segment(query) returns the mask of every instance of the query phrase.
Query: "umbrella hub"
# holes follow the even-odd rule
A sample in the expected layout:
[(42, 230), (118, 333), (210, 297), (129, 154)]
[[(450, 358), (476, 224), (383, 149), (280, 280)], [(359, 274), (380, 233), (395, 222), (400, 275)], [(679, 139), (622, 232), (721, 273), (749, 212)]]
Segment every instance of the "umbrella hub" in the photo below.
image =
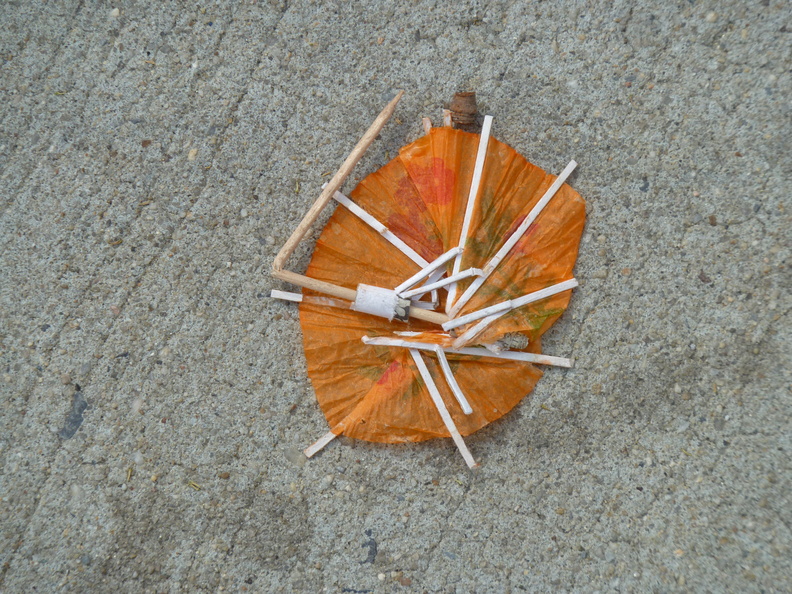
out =
[(389, 320), (395, 319), (405, 322), (409, 321), (410, 305), (410, 301), (400, 297), (395, 290), (363, 284), (359, 284), (357, 288), (356, 297), (352, 307), (353, 310), (385, 318)]

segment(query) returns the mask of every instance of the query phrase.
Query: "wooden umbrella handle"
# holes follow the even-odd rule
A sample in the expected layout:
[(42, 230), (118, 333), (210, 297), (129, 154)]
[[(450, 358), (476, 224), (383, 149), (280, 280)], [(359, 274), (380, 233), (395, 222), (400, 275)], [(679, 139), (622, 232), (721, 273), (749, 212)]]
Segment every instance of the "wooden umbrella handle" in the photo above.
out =
[(404, 94), (403, 89), (392, 99), (375, 120), (346, 159), (302, 220), (276, 256), (273, 263), (273, 275), (277, 277), (277, 273), (282, 270), (286, 262), (335, 193), (342, 185), (353, 169), (373, 142), (395, 110), (396, 106)]
[[(399, 91), (377, 117), (335, 174), (274, 259), (272, 267), (272, 276), (289, 283), (350, 301), (355, 301), (357, 291), (283, 269), (284, 265), (333, 196), (340, 188), (353, 169), (376, 138), (394, 111), (405, 91)], [(442, 313), (412, 307), (410, 317), (441, 325), (448, 321), (448, 317)]]

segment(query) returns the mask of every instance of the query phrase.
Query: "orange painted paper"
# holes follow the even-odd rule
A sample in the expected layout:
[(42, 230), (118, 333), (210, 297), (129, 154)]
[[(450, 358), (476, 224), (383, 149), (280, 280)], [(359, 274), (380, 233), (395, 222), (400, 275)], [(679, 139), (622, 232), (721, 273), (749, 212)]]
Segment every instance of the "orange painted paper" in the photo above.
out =
[[(436, 343), (447, 342), (440, 327), (414, 320), (407, 324), (352, 311), (343, 301), (331, 300), (337, 307), (327, 307), (327, 301), (308, 291), (299, 311), (309, 374), (319, 403), (334, 433), (369, 441), (393, 443), (412, 442), (449, 435), (406, 348), (365, 345), (362, 336), (393, 336), (396, 331), (423, 332), (421, 336), (407, 339)], [(398, 157), (360, 182), (349, 197), (430, 262), (458, 243), (480, 136), (446, 127), (431, 129), (429, 134), (402, 148)], [(530, 293), (571, 278), (585, 219), (585, 203), (578, 193), (564, 183), (508, 256), (458, 315)], [(508, 146), (491, 137), (471, 230), (462, 259), (462, 268), (483, 268), (555, 180)], [(353, 289), (361, 283), (392, 289), (419, 270), (418, 266), (345, 208), (339, 206), (329, 220), (317, 243), (306, 275)], [(450, 365), (474, 412), (465, 416), (447, 385), (434, 354), (421, 353), (460, 433), (467, 436), (507, 413), (532, 390), (542, 373), (538, 367), (528, 363), (448, 354)], [(495, 322), (476, 341), (490, 344), (507, 333), (520, 332), (529, 338), (528, 352), (540, 352), (540, 337), (566, 309), (571, 290), (512, 311)], [(460, 282), (458, 296), (471, 281)]]

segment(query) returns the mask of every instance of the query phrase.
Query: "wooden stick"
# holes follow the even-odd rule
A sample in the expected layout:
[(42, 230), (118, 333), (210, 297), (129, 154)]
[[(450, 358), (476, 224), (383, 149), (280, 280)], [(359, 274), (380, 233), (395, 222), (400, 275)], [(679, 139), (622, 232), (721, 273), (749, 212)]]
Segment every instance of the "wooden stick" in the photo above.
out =
[(373, 142), (395, 110), (396, 106), (403, 95), (405, 91), (399, 91), (378, 116), (349, 155), (292, 234), (277, 255), (273, 262), (273, 272), (281, 271), (287, 260), (331, 199), (334, 193), (338, 190), (369, 147)]
[[(400, 91), (381, 112), (344, 162), (338, 171), (324, 188), (321, 194), (281, 249), (273, 261), (272, 276), (278, 279), (305, 288), (354, 302), (357, 291), (283, 269), (286, 262), (317, 218), (377, 136), (393, 113), (404, 92)], [(413, 318), (440, 325), (448, 320), (447, 316), (439, 312), (416, 308), (410, 312)]]
[(310, 458), (325, 447), (329, 443), (338, 436), (331, 431), (324, 435), (312, 445), (303, 450), (304, 455), (308, 458)]
[[(272, 276), (280, 280), (305, 288), (354, 302), (357, 291), (286, 270), (283, 267), (311, 226), (370, 146), (393, 113), (404, 92), (400, 91), (381, 112), (330, 181), (324, 188), (321, 194), (281, 249), (273, 261)], [(437, 312), (417, 308), (411, 312), (413, 318), (441, 325), (449, 319), (446, 315)]]
[(478, 466), (467, 447), (443, 401), (438, 389), (419, 351), (414, 349), (410, 349), (410, 353), (429, 392), (430, 396), (454, 442), (462, 455), (468, 467), (472, 469)]
[(272, 273), (274, 277), (292, 284), (343, 299), (354, 302), (356, 295), (356, 291), (348, 288), (338, 286), (331, 283), (312, 278), (286, 270), (280, 270)]
[[(354, 302), (357, 294), (355, 290), (350, 289), (286, 270), (281, 270), (277, 271), (273, 271), (272, 275), (280, 280), (315, 291), (320, 292), (349, 301)], [(411, 308), (410, 313), (411, 318), (417, 319), (440, 325), (448, 321), (448, 317), (443, 313), (416, 308)]]

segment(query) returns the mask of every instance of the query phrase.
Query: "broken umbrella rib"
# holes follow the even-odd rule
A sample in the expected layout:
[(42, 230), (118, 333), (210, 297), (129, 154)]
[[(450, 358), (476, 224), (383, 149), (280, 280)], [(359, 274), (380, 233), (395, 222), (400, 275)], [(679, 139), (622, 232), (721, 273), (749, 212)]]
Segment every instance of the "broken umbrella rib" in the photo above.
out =
[(484, 274), (473, 281), (467, 289), (448, 312), (450, 318), (455, 318), (459, 312), (485, 282), (511, 250), (519, 241), (530, 226), (558, 191), (578, 164), (572, 160), (551, 185), (542, 197), (532, 209), (517, 229), (484, 267)]
[[(462, 355), (477, 357), (500, 359), (570, 368), (573, 364), (573, 360), (566, 358), (541, 354), (518, 351), (505, 351), (495, 352), (483, 347), (469, 347), (459, 348), (441, 347), (445, 354)], [(381, 337), (373, 337), (365, 336), (361, 339), (365, 344), (376, 346), (385, 346), (430, 351), (435, 351), (436, 344)]]
[[(409, 351), (418, 369), (419, 373), (444, 424), (469, 468), (473, 468), (477, 465), (458, 430), (421, 355), (418, 349), (410, 349)], [(311, 445), (302, 451), (308, 459), (312, 457), (339, 435), (330, 430)], [(461, 391), (452, 374), (449, 365), (440, 349), (438, 354), (441, 359), (441, 366), (445, 360), (444, 374), (447, 370), (446, 380), (450, 378), (449, 385), (457, 398), (457, 392), (461, 395)], [(467, 415), (473, 411), (462, 394), (463, 410), (465, 406), (470, 412), (465, 411)]]
[(400, 238), (375, 218), (345, 195), (338, 191), (333, 194), (333, 198), (345, 207), (353, 214), (380, 234), (384, 239), (390, 243), (409, 258), (420, 267), (426, 267), (429, 263), (409, 246)]
[(473, 411), (467, 399), (461, 389), (451, 369), (442, 347), (436, 344), (434, 351), (437, 357), (447, 383), (464, 413), (470, 415)]
[(431, 276), (435, 272), (444, 264), (461, 252), (461, 248), (456, 247), (449, 250), (428, 264), (419, 271), (399, 285), (394, 289), (398, 294), (408, 289), (424, 279)]
[(290, 292), (273, 289), (270, 296), (277, 299), (299, 303), (303, 301), (303, 296), (299, 293)]
[(408, 298), (441, 288), (458, 281), (473, 276), (479, 276), (484, 273), (481, 269), (475, 268), (468, 268), (468, 269), (441, 280), (401, 293), (400, 294), (403, 298)]
[(476, 324), (454, 340), (452, 344), (456, 348), (462, 347), (473, 341), (492, 324), (505, 315), (518, 308), (523, 306), (571, 289), (578, 286), (576, 279), (571, 279), (547, 288), (511, 301), (510, 307), (487, 316), (482, 319)]
[[(467, 200), (458, 246), (463, 250), (467, 241), (480, 187), (489, 141), (493, 117), (486, 115), (484, 121), (478, 145), (477, 154), (469, 194)], [(446, 308), (446, 312), (450, 311), (456, 297), (456, 284), (449, 287)], [(459, 274), (461, 266), (462, 252), (456, 256), (453, 266), (452, 275)]]
[(503, 315), (508, 312), (523, 306), (552, 296), (558, 293), (575, 288), (579, 283), (573, 278), (527, 294), (513, 299), (507, 300), (450, 320), (442, 325), (442, 328), (447, 331), (492, 315), (497, 314)]
[[(432, 284), (436, 282), (441, 279), (446, 272), (444, 269), (438, 269), (433, 272), (430, 275), (426, 280), (423, 286), (427, 286)], [(430, 297), (432, 302), (439, 302), (437, 289), (431, 291), (431, 295)], [(425, 292), (420, 292), (410, 299), (414, 300), (413, 301), (421, 299), (425, 294)]]
[(419, 351), (415, 349), (410, 349), (409, 351), (419, 371), (421, 377), (426, 386), (432, 400), (443, 422), (469, 468), (473, 468), (478, 465), (468, 449), (441, 397), (440, 393)]

